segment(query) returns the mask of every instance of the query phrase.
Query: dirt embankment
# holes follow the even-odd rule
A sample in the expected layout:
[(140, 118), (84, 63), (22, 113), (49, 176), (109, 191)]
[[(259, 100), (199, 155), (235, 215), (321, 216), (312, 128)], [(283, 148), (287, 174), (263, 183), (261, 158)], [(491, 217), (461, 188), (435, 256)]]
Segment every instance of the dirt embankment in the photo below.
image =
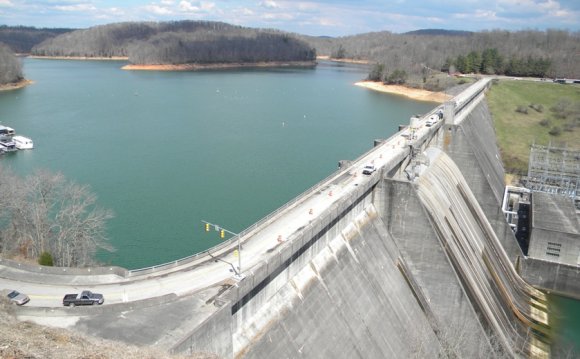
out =
[(248, 68), (282, 67), (312, 67), (316, 65), (316, 61), (291, 61), (289, 62), (260, 62), (238, 63), (226, 63), (204, 64), (197, 64), (193, 63), (189, 64), (162, 64), (140, 65), (131, 64), (123, 66), (122, 69), (127, 70), (159, 71), (191, 71), (209, 69), (225, 69)]
[(18, 89), (22, 88), (33, 83), (33, 81), (24, 79), (18, 82), (5, 84), (0, 85), (0, 91), (6, 91)]
[(346, 58), (339, 59), (324, 55), (319, 55), (321, 56), (317, 56), (317, 60), (326, 60), (336, 62), (346, 63), (361, 64), (370, 64), (374, 62), (367, 60), (348, 59)]
[(416, 89), (398, 85), (387, 85), (380, 82), (366, 81), (362, 81), (355, 83), (355, 85), (376, 91), (398, 95), (401, 95), (415, 100), (442, 103), (452, 98), (452, 96), (441, 92), (433, 92), (421, 89)]
[(85, 60), (114, 61), (127, 61), (128, 57), (117, 56), (105, 57), (101, 57), (79, 56), (45, 56), (29, 55), (28, 57), (32, 58), (41, 59), (67, 60)]

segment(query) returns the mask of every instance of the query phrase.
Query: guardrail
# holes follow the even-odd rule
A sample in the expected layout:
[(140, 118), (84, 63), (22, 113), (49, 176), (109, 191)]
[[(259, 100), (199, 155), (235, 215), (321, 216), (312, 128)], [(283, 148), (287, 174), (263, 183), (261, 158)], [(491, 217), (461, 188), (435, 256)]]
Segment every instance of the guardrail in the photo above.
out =
[(455, 115), (462, 111), (467, 104), (471, 103), (471, 101), (485, 90), (491, 80), (490, 78), (484, 78), (479, 80), (463, 92), (458, 95), (453, 99), (456, 105), (455, 108)]

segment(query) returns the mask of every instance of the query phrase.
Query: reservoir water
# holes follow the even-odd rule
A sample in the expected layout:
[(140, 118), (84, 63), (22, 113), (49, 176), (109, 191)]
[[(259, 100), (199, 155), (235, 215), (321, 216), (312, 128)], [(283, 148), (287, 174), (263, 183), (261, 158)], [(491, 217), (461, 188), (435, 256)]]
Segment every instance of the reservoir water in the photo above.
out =
[(3, 156), (0, 162), (24, 176), (40, 168), (62, 173), (69, 179), (81, 184), (88, 184), (97, 196), (99, 205), (113, 210), (116, 216), (108, 224), (108, 236), (116, 252), (99, 252), (98, 257), (101, 262), (131, 269), (160, 264), (199, 252), (219, 243), (220, 239), (215, 233), (205, 233), (201, 220), (206, 220), (220, 225), (233, 232), (241, 231), (335, 171), (339, 160), (354, 159), (371, 148), (374, 139), (388, 137), (396, 131), (399, 124), (407, 124), (411, 115), (431, 110), (436, 104), (417, 102), (360, 88), (352, 84), (368, 75), (368, 67), (321, 62), (315, 69), (268, 69), (186, 72), (134, 72), (121, 70), (122, 62), (24, 59), (24, 74), (35, 83), (21, 90), (0, 93), (0, 121), (34, 140), (35, 149)]

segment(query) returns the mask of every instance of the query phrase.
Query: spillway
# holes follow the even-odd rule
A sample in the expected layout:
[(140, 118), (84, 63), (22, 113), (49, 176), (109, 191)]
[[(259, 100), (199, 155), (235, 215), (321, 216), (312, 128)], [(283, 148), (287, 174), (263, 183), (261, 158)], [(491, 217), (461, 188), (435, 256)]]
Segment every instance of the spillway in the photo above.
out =
[[(430, 149), (430, 166), (417, 180), (417, 193), (427, 212), (443, 248), (457, 273), (461, 278), (474, 301), (479, 312), (493, 330), (494, 336), (513, 357), (518, 354), (535, 355), (549, 352), (549, 346), (541, 341), (550, 334), (545, 295), (524, 282), (517, 273), (495, 234), (484, 213), (455, 163), (444, 153), (435, 149)], [(522, 353), (517, 352), (518, 348), (524, 348)], [(530, 329), (534, 334), (530, 335)]]

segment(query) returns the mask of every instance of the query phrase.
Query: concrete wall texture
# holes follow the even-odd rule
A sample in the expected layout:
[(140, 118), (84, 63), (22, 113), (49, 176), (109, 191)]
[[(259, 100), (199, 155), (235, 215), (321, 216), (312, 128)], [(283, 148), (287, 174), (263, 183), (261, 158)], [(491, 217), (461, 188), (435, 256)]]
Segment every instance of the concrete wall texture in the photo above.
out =
[(576, 266), (580, 263), (580, 225), (573, 202), (562, 196), (539, 192), (532, 193), (532, 228), (529, 249), (529, 256), (534, 258)]

